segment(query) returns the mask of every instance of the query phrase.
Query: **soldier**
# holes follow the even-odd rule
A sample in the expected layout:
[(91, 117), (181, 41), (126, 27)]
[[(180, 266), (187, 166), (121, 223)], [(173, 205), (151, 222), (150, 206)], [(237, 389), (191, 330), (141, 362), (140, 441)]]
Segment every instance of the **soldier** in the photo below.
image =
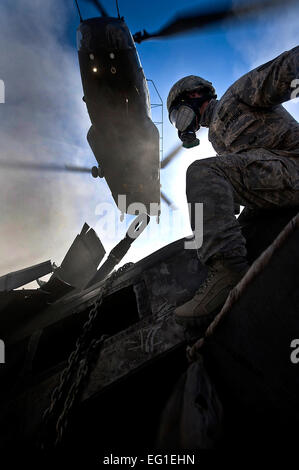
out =
[(299, 77), (299, 45), (289, 51), (247, 73), (234, 83), (218, 101), (211, 83), (197, 76), (186, 76), (173, 85), (168, 95), (167, 106), (171, 123), (178, 129), (178, 135), (186, 148), (199, 144), (195, 132), (202, 126), (209, 128), (209, 139), (217, 153), (215, 157), (195, 161), (188, 168), (186, 178), (186, 189), (187, 199), (193, 209), (190, 216), (191, 228), (195, 231), (194, 214), (194, 203), (203, 203), (203, 245), (198, 251), (200, 260), (208, 267), (208, 277), (191, 300), (176, 309), (175, 313), (177, 322), (186, 325), (202, 325), (213, 319), (225, 301), (229, 292), (241, 278), (248, 268), (245, 241), (234, 210), (236, 204), (252, 207), (265, 208), (285, 207), (299, 205), (299, 124), (285, 109), (281, 103), (291, 99), (294, 85)]

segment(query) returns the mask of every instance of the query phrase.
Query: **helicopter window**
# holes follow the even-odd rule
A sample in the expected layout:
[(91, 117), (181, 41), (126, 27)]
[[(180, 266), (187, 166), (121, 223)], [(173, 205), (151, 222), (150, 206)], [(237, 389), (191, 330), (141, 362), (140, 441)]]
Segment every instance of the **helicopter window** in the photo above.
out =
[(129, 31), (124, 27), (116, 26), (113, 24), (108, 24), (106, 27), (106, 33), (107, 39), (109, 44), (112, 49), (124, 50), (133, 48), (132, 47), (132, 43)]
[(81, 25), (77, 30), (76, 38), (77, 40), (77, 47), (78, 51), (84, 49), (88, 51), (90, 51), (90, 46), (92, 35), (91, 37), (91, 32), (90, 28), (86, 25)]

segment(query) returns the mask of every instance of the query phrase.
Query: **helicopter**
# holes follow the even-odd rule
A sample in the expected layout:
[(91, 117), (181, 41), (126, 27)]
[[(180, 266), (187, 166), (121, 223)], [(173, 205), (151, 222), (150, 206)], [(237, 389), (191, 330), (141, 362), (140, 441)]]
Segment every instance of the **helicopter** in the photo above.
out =
[(160, 200), (159, 155), (159, 132), (150, 117), (150, 102), (147, 84), (130, 31), (122, 18), (113, 18), (102, 14), (102, 17), (88, 19), (80, 22), (77, 32), (77, 43), (80, 69), (84, 94), (83, 100), (86, 104), (92, 125), (87, 133), (87, 139), (99, 165), (98, 171), (93, 170), (93, 176), (105, 177), (116, 203), (119, 194), (125, 195), (127, 204), (122, 211), (127, 212), (130, 204), (137, 202), (144, 204), (146, 212), (151, 215), (158, 215), (152, 211), (152, 207), (157, 208)]
[[(136, 203), (143, 205), (143, 212), (150, 216), (160, 216), (160, 198), (174, 209), (174, 205), (161, 190), (160, 179), (160, 170), (165, 168), (177, 155), (181, 148), (181, 144), (176, 147), (160, 163), (159, 132), (151, 118), (151, 106), (148, 85), (135, 45), (154, 38), (161, 39), (226, 21), (238, 21), (242, 18), (282, 5), (281, 0), (263, 0), (251, 2), (242, 2), (234, 6), (226, 0), (216, 7), (209, 7), (191, 12), (186, 12), (175, 17), (157, 32), (149, 33), (144, 30), (132, 35), (119, 10), (118, 0), (116, 0), (117, 17), (109, 16), (99, 0), (86, 0), (97, 8), (101, 16), (87, 19), (83, 19), (78, 0), (73, 0), (79, 15), (80, 23), (77, 30), (77, 44), (79, 63), (85, 102), (91, 122), (91, 126), (87, 135), (87, 139), (98, 165), (91, 168), (68, 165), (43, 165), (38, 163), (12, 162), (0, 161), (1, 167), (53, 171), (67, 171), (88, 173), (95, 177), (105, 178), (114, 199), (121, 213), (136, 214)], [(284, 5), (294, 3), (294, 0), (285, 0)], [(120, 195), (126, 196), (120, 199)]]

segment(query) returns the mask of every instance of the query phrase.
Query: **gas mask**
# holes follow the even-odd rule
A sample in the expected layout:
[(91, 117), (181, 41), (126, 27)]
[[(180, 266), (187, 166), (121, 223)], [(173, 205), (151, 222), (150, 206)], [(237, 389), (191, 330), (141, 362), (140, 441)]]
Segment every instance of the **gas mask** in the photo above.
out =
[(210, 95), (204, 94), (203, 96), (195, 98), (183, 97), (179, 98), (170, 109), (169, 114), (169, 119), (172, 124), (177, 128), (178, 132), (178, 136), (183, 143), (183, 147), (187, 148), (191, 148), (198, 145), (200, 141), (196, 137), (196, 131), (198, 131), (200, 127), (200, 108), (205, 101), (210, 98)]

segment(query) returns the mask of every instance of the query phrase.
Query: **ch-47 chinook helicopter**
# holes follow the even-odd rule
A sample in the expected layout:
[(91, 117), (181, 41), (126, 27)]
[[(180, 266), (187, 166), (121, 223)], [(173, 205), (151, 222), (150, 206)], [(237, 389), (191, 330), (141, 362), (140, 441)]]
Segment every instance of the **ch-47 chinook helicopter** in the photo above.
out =
[[(151, 118), (150, 98), (147, 82), (134, 44), (153, 38), (164, 38), (229, 20), (239, 21), (240, 19), (281, 5), (281, 0), (258, 0), (237, 4), (232, 8), (231, 2), (225, 0), (216, 6), (179, 15), (155, 33), (139, 32), (132, 35), (119, 11), (118, 1), (116, 0), (118, 17), (110, 17), (99, 0), (86, 0), (97, 8), (102, 17), (83, 19), (80, 9), (79, 0), (73, 0), (79, 12), (80, 24), (77, 31), (77, 43), (79, 62), (85, 101), (91, 122), (87, 138), (98, 164), (91, 169), (84, 167), (33, 164), (1, 162), (2, 167), (37, 169), (49, 171), (61, 170), (90, 173), (95, 177), (104, 177), (121, 212), (136, 214), (134, 203), (143, 203), (145, 212), (149, 215), (159, 215), (160, 197), (168, 204), (173, 205), (166, 195), (160, 191), (160, 169), (164, 169), (177, 154), (181, 147), (176, 148), (160, 162), (159, 141), (159, 133)], [(125, 199), (119, 204), (119, 195), (124, 195)], [(293, 4), (296, 0), (287, 0), (284, 4)]]
[[(140, 63), (132, 36), (127, 26), (122, 18), (112, 18), (107, 16), (101, 6), (102, 18), (93, 18), (83, 21), (80, 14), (81, 23), (77, 31), (77, 42), (79, 61), (85, 101), (92, 125), (87, 136), (88, 141), (99, 165), (99, 170), (93, 169), (93, 176), (104, 176), (109, 186), (116, 203), (120, 194), (125, 195), (127, 204), (122, 210), (126, 212), (129, 205), (136, 202), (142, 203), (145, 207), (144, 211), (151, 215), (157, 215), (157, 209), (160, 199), (159, 156), (159, 132), (150, 117), (150, 104), (147, 83)], [(150, 207), (151, 202), (156, 204)], [(156, 208), (154, 212), (152, 207)]]

